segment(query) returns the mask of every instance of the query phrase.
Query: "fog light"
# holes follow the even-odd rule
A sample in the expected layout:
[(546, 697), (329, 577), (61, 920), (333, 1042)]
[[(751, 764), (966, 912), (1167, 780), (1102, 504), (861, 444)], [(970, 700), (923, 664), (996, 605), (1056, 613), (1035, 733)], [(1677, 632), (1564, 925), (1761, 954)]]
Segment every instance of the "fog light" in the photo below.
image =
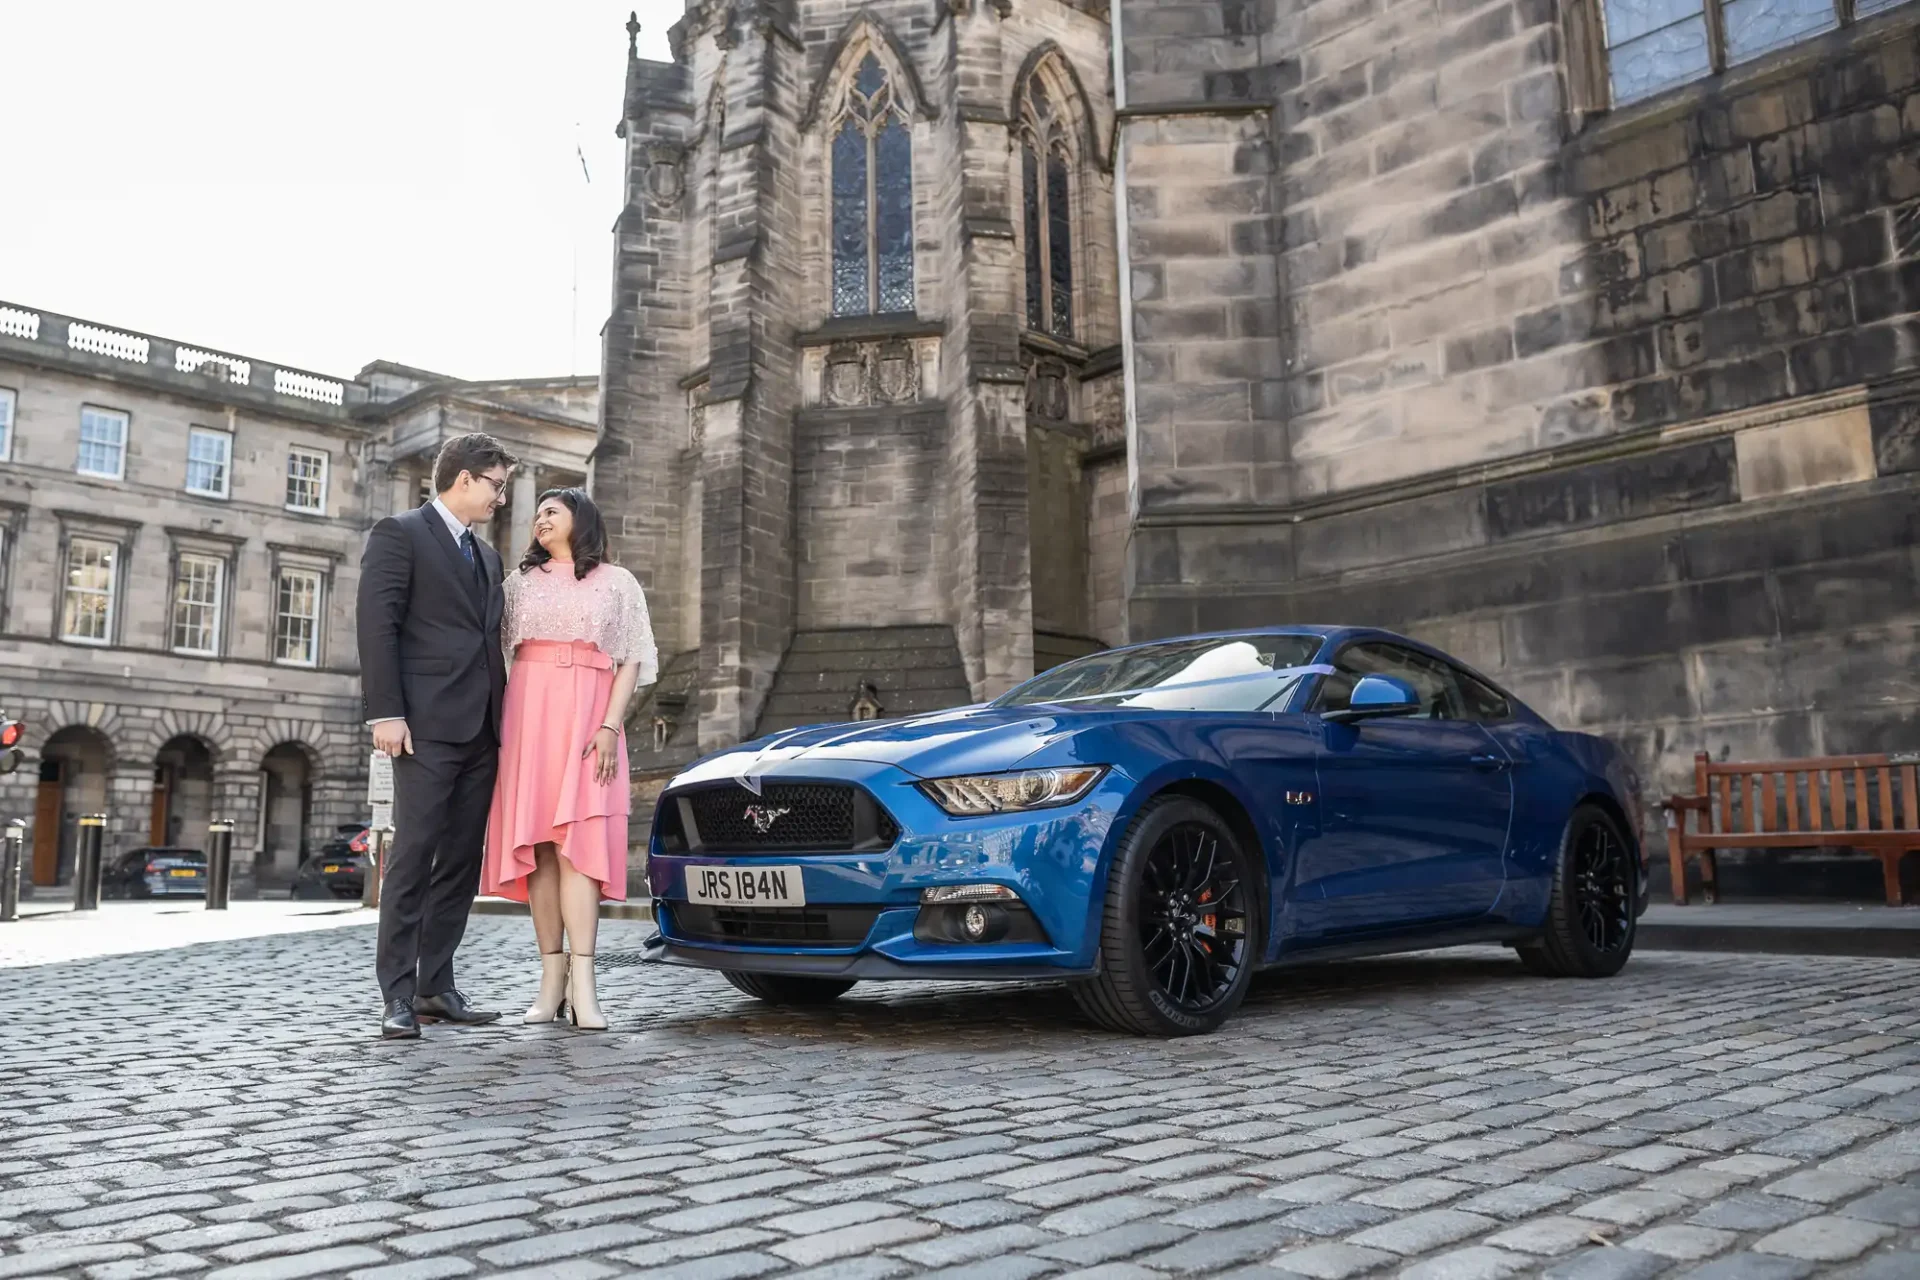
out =
[(1018, 895), (1013, 889), (997, 884), (978, 883), (930, 887), (922, 890), (921, 903), (931, 905), (995, 900), (1004, 901), (1018, 901)]
[(962, 920), (962, 928), (969, 940), (977, 942), (985, 938), (991, 922), (989, 915), (986, 909), (978, 905), (973, 905), (966, 908)]

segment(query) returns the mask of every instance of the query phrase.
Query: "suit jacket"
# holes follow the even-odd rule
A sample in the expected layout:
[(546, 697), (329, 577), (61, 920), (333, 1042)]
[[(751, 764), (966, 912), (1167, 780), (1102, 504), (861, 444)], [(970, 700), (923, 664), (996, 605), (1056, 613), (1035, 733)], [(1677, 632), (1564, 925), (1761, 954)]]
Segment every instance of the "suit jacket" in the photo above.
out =
[(361, 563), (357, 625), (365, 717), (370, 720), (404, 716), (415, 740), (468, 743), (490, 724), (497, 734), (506, 676), (500, 638), (503, 603), (501, 557), (476, 536), (475, 543), (486, 581), (482, 585), (441, 515), (429, 505), (381, 520), (371, 529)]

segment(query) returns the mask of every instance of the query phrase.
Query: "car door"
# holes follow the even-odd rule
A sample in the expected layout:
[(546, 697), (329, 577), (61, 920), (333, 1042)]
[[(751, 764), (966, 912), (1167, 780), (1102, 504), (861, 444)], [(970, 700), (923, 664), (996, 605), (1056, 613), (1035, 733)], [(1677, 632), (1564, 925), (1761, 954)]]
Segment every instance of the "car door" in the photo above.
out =
[[(1301, 904), (1315, 936), (1381, 932), (1475, 920), (1494, 908), (1504, 884), (1505, 852), (1513, 808), (1510, 759), (1493, 737), (1471, 719), (1450, 665), (1413, 650), (1377, 641), (1361, 641), (1335, 655), (1335, 674), (1324, 677), (1311, 705), (1322, 738), (1317, 756), (1321, 828), (1300, 850)], [(1341, 723), (1318, 718), (1318, 713), (1343, 708), (1356, 680), (1370, 674), (1392, 676), (1414, 687), (1422, 706), (1417, 715)]]

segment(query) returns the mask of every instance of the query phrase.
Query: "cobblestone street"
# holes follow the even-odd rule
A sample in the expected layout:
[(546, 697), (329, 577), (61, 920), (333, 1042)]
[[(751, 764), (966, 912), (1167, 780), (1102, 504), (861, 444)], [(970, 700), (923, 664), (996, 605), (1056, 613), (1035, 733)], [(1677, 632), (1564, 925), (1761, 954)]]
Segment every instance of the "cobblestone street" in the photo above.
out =
[[(355, 926), (0, 969), (5, 1028), (0, 1073), (0, 1275), (302, 1277), (906, 1275), (1129, 1276), (1695, 1277), (1920, 1277), (1920, 968), (1898, 961), (1643, 953), (1612, 983), (1545, 982), (1496, 949), (1358, 962), (1264, 977), (1239, 1017), (1215, 1037), (1162, 1044), (1093, 1032), (1059, 989), (866, 985), (824, 1012), (770, 1012), (710, 975), (629, 964), (647, 926), (613, 922), (602, 939), (605, 1035), (548, 1027), (430, 1028), (419, 1045), (376, 1043), (371, 927)], [(531, 935), (523, 919), (475, 918), (463, 954), (465, 990), (515, 1014), (532, 994)]]

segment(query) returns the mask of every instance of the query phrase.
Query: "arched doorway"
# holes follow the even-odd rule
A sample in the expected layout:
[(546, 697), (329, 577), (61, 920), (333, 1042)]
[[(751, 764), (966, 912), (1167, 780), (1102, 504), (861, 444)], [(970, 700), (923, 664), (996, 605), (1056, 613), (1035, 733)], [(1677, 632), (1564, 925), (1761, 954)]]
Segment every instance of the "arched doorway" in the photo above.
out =
[(207, 825), (212, 817), (214, 762), (210, 748), (196, 736), (183, 735), (170, 740), (156, 756), (148, 842), (154, 846), (204, 849)]
[(107, 739), (96, 730), (85, 726), (71, 726), (54, 733), (41, 749), (41, 761), (34, 823), (33, 884), (50, 886), (70, 881), (77, 840), (78, 820), (82, 815), (106, 812), (111, 753)]
[(308, 853), (307, 835), (312, 805), (313, 760), (304, 745), (288, 742), (275, 747), (263, 758), (260, 851), (255, 874), (263, 887), (289, 884)]

